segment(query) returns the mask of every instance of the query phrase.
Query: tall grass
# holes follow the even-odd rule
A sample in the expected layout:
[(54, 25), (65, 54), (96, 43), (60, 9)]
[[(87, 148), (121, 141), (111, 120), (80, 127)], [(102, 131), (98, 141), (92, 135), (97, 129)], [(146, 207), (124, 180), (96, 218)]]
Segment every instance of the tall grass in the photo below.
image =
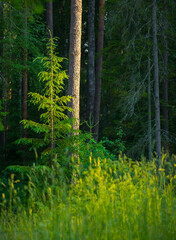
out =
[[(176, 176), (173, 174), (166, 174), (164, 169), (160, 169), (158, 174), (154, 162), (150, 163), (143, 161), (139, 163), (121, 157), (117, 162), (110, 162), (105, 159), (100, 161), (100, 159), (95, 160), (90, 158), (89, 168), (81, 170), (81, 164), (75, 164), (75, 169), (72, 179), (69, 184), (63, 175), (62, 170), (57, 164), (48, 175), (45, 168), (39, 172), (34, 170), (30, 177), (28, 184), (23, 190), (27, 192), (28, 199), (26, 203), (19, 197), (21, 193), (22, 189), (17, 189), (17, 179), (13, 175), (9, 181), (9, 197), (7, 200), (5, 195), (2, 195), (0, 227), (0, 239), (15, 239), (13, 240), (38, 239), (47, 240), (51, 239), (76, 240), (80, 239), (103, 240), (133, 240), (131, 239), (150, 240), (176, 240), (176, 203), (175, 182)], [(42, 178), (42, 183), (38, 180)]]

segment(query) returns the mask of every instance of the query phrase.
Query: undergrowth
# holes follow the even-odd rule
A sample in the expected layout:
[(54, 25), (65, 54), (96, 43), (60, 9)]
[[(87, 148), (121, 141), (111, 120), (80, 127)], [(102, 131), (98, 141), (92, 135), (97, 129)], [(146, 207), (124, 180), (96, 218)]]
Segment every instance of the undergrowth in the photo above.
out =
[(89, 164), (86, 169), (81, 166), (81, 160), (76, 160), (72, 159), (73, 170), (72, 171), (72, 178), (69, 180), (59, 163), (55, 160), (52, 169), (44, 166), (37, 167), (35, 166), (31, 167), (27, 176), (28, 180), (23, 183), (18, 179), (19, 175), (12, 174), (7, 184), (1, 182), (1, 186), (4, 190), (1, 197), (0, 239), (25, 239), (64, 239), (62, 240), (72, 239), (76, 240), (81, 239), (114, 240), (141, 239), (139, 240), (151, 239), (174, 240), (176, 235), (176, 194), (175, 189), (176, 176), (175, 172), (176, 164), (173, 160), (172, 171), (164, 167), (164, 159), (162, 159), (163, 165), (157, 172), (155, 161), (149, 163), (142, 159), (141, 162), (135, 162), (124, 156), (120, 156), (117, 161), (89, 157)]

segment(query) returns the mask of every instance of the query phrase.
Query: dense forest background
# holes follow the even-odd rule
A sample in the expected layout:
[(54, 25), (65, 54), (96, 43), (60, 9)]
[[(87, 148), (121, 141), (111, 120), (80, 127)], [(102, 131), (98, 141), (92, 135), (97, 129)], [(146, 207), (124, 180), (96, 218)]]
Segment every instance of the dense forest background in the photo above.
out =
[(0, 239), (7, 240), (35, 239), (52, 240), (56, 239), (71, 240), (85, 239), (112, 240), (164, 240), (175, 240), (176, 232), (176, 104), (175, 96), (176, 81), (176, 14), (176, 0), (55, 0), (51, 1), (37, 0), (0, 0)]
[[(152, 154), (161, 156), (156, 131), (161, 139), (162, 152), (167, 151), (175, 154), (176, 144), (176, 105), (175, 94), (176, 84), (175, 80), (176, 76), (175, 51), (176, 47), (175, 36), (175, 30), (176, 20), (175, 16), (176, 2), (171, 0), (165, 1), (121, 0), (91, 1), (83, 1), (82, 10), (81, 68), (80, 87), (80, 130), (84, 133), (93, 133), (94, 141), (92, 138), (93, 149), (100, 146), (96, 143), (97, 139), (107, 151), (116, 158), (120, 151), (124, 152), (130, 157), (138, 159), (143, 155), (150, 160)], [(20, 121), (27, 119), (39, 122), (42, 110), (31, 104), (28, 92), (35, 92), (42, 93), (45, 84), (39, 80), (38, 75), (43, 69), (43, 64), (35, 58), (47, 56), (48, 27), (53, 37), (58, 37), (56, 48), (57, 55), (63, 59), (62, 68), (69, 75), (69, 58), (71, 18), (71, 3), (67, 0), (56, 0), (52, 2), (25, 0), (0, 1), (0, 97), (1, 101), (0, 116), (0, 157), (1, 170), (10, 165), (32, 165), (36, 158), (36, 154), (42, 160), (41, 153), (44, 149), (33, 145), (27, 146), (15, 142), (22, 138), (32, 138), (36, 135), (29, 129), (24, 129)], [(65, 133), (60, 137), (61, 155), (68, 154), (68, 150), (73, 141), (70, 134)], [(62, 95), (66, 96), (70, 92), (67, 78)], [(83, 140), (86, 144), (88, 139), (84, 136)], [(66, 134), (69, 140), (65, 142)]]

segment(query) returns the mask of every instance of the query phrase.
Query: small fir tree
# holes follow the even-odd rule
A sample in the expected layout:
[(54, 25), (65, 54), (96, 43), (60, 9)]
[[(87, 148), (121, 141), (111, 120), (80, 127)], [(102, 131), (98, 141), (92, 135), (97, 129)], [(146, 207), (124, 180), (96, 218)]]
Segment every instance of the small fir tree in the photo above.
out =
[(31, 120), (22, 120), (21, 122), (26, 129), (33, 129), (31, 130), (38, 134), (43, 134), (43, 138), (23, 138), (18, 140), (17, 143), (19, 144), (21, 143), (27, 145), (32, 143), (32, 148), (35, 152), (37, 158), (38, 158), (37, 149), (44, 146), (49, 146), (43, 153), (43, 155), (50, 155), (51, 159), (51, 164), (54, 157), (53, 153), (57, 151), (58, 140), (62, 137), (68, 134), (71, 130), (71, 126), (68, 118), (65, 112), (68, 111), (72, 111), (72, 109), (66, 105), (71, 100), (71, 96), (61, 96), (61, 93), (64, 89), (64, 79), (68, 79), (66, 72), (61, 69), (62, 67), (60, 63), (65, 59), (55, 55), (55, 50), (56, 46), (55, 44), (56, 38), (54, 39), (51, 37), (47, 45), (47, 49), (48, 53), (47, 57), (43, 57), (37, 58), (41, 61), (44, 70), (39, 73), (39, 81), (43, 82), (44, 86), (43, 90), (43, 94), (32, 92), (28, 93), (31, 98), (30, 102), (35, 105), (38, 105), (38, 110), (43, 112), (40, 115), (40, 123), (35, 122)]

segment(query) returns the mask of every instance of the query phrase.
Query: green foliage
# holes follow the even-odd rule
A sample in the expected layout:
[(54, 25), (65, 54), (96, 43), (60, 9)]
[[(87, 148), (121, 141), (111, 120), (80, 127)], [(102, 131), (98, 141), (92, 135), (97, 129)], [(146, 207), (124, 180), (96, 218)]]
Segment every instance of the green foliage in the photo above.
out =
[(2, 122), (4, 117), (8, 114), (7, 113), (2, 111), (3, 110), (3, 106), (2, 105), (3, 101), (1, 99), (0, 102), (0, 131), (3, 131), (4, 130), (4, 126)]
[(125, 134), (122, 129), (123, 128), (117, 128), (116, 131), (117, 132), (116, 135), (116, 139), (114, 140), (110, 140), (106, 137), (103, 138), (103, 145), (112, 153), (116, 156), (117, 156), (121, 153), (119, 152), (124, 152), (126, 148), (125, 145), (125, 143), (123, 139), (125, 135)]
[(57, 57), (55, 54), (55, 50), (56, 46), (54, 42), (56, 39), (49, 38), (51, 39), (47, 45), (48, 55), (49, 56), (45, 57), (38, 58), (34, 61), (41, 61), (43, 68), (45, 69), (38, 74), (39, 80), (44, 85), (42, 93), (30, 92), (29, 95), (31, 99), (30, 103), (37, 106), (40, 113), (40, 123), (30, 120), (22, 120), (21, 122), (26, 129), (30, 129), (41, 137), (41, 138), (34, 139), (36, 138), (20, 139), (15, 143), (20, 144), (22, 143), (32, 145), (32, 149), (37, 149), (44, 146), (50, 146), (46, 152), (43, 151), (43, 156), (53, 154), (54, 148), (57, 149), (60, 139), (67, 135), (71, 130), (71, 126), (68, 118), (65, 111), (72, 111), (72, 108), (67, 107), (67, 103), (71, 100), (71, 96), (63, 96), (61, 95), (64, 88), (64, 80), (68, 78), (66, 71), (62, 70), (61, 64), (65, 58)]
[[(12, 174), (7, 187), (9, 194), (8, 198), (5, 193), (1, 194), (0, 230), (5, 239), (43, 239), (47, 240), (52, 239), (61, 239), (65, 240), (70, 239), (102, 239), (123, 240), (134, 239), (139, 240), (160, 239), (165, 239), (174, 240), (176, 229), (176, 207), (175, 203), (176, 199), (175, 188), (176, 175), (164, 175), (164, 169), (160, 169), (160, 173), (158, 176), (155, 161), (148, 163), (143, 159), (139, 162), (135, 162), (125, 157), (120, 156), (118, 161), (112, 161), (105, 159), (97, 159), (89, 158), (90, 166), (85, 170), (83, 175), (79, 175), (79, 166), (75, 175), (74, 181), (66, 185), (62, 172), (62, 168), (55, 161), (52, 170), (45, 167), (32, 167), (28, 183), (24, 188), (28, 193), (28, 197), (27, 204), (22, 204), (20, 193), (24, 189), (17, 187), (18, 179)], [(173, 164), (172, 168), (176, 168)]]

